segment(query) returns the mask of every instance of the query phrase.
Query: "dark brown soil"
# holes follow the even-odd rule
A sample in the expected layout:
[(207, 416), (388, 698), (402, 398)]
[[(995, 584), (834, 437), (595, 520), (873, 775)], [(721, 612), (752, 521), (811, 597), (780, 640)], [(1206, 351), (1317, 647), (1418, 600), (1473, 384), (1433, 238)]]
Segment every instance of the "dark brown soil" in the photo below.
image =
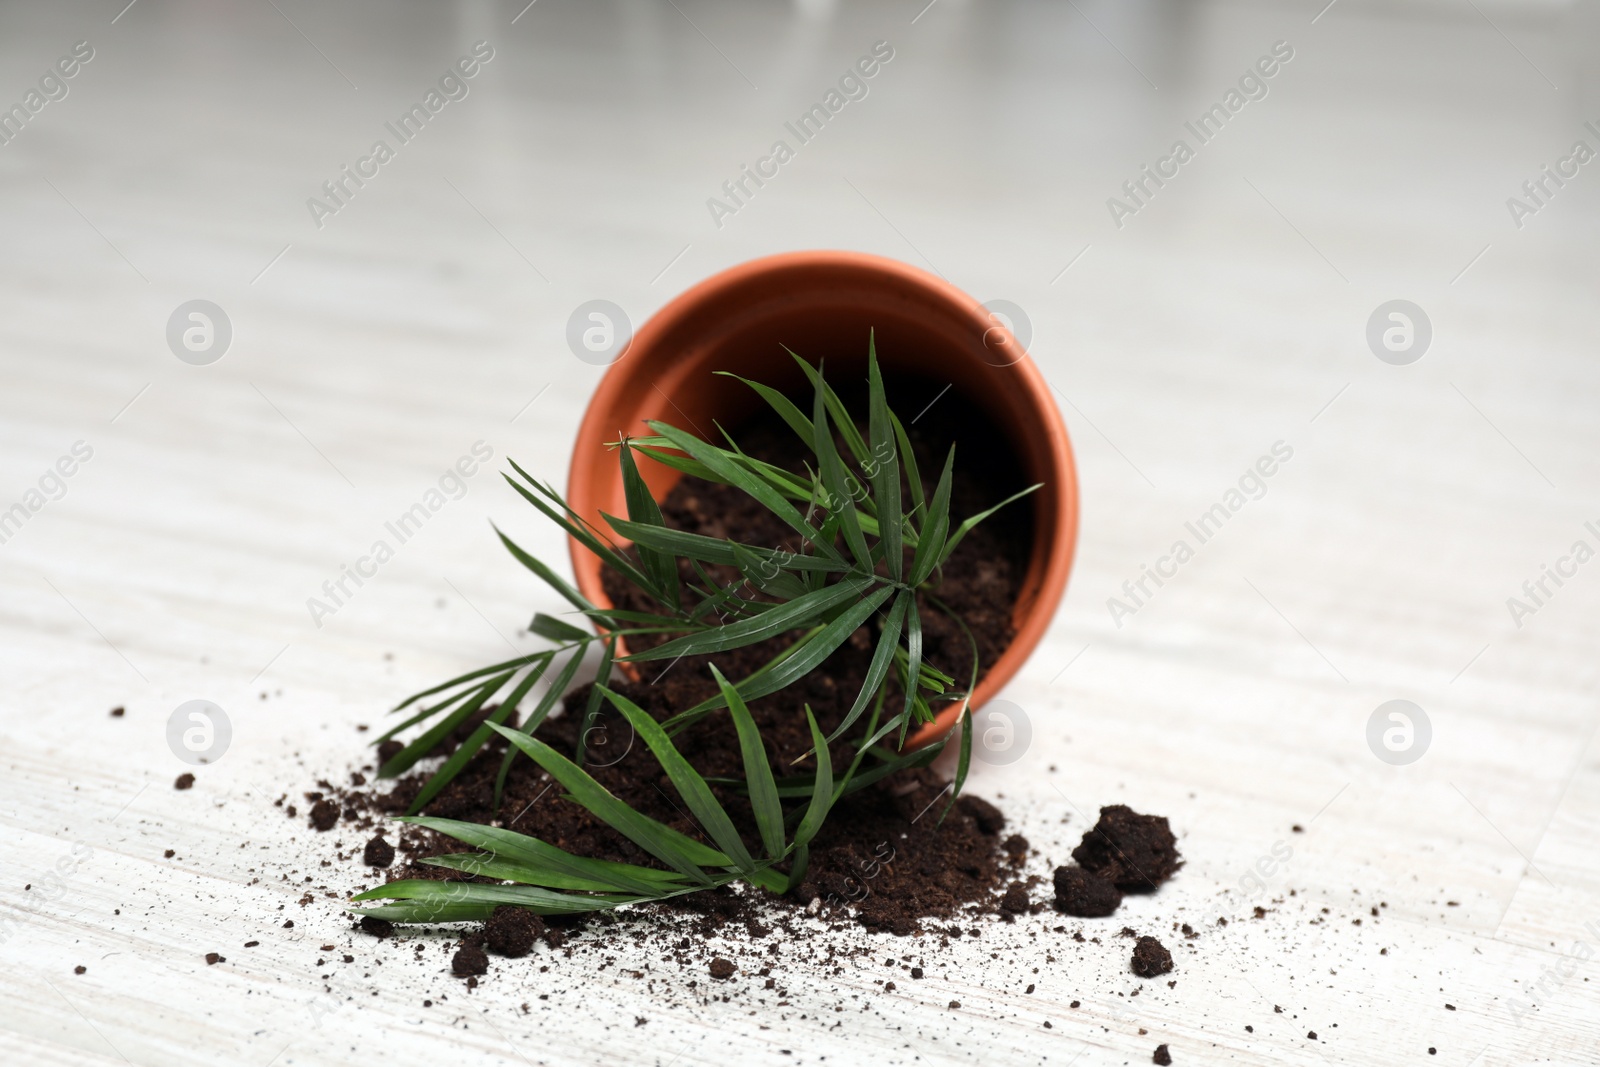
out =
[(460, 977), (480, 976), (486, 973), (488, 968), (488, 958), (483, 948), (474, 942), (470, 941), (461, 946), (453, 957), (451, 962), (452, 972)]
[(390, 921), (373, 916), (363, 916), (359, 924), (361, 930), (375, 937), (384, 938), (392, 936), (394, 932), (394, 925)]
[(1153, 978), (1173, 970), (1173, 962), (1169, 952), (1155, 937), (1143, 936), (1138, 938), (1133, 952), (1131, 965), (1134, 973), (1143, 978)]
[(320, 799), (315, 801), (311, 810), (309, 818), (312, 826), (319, 831), (327, 831), (337, 824), (340, 814), (340, 807), (334, 802), (327, 799)]
[(1153, 1053), (1152, 1062), (1160, 1067), (1169, 1067), (1173, 1062), (1167, 1044), (1159, 1044)]
[(368, 867), (385, 868), (391, 865), (395, 857), (395, 847), (380, 835), (368, 841), (363, 852), (363, 861)]
[(1181, 865), (1174, 836), (1165, 817), (1142, 815), (1123, 805), (1113, 805), (1101, 809), (1099, 821), (1073, 852), (1073, 858), (1085, 869), (1101, 873), (1125, 892), (1152, 892), (1168, 879)]
[(186, 772), (181, 774), (175, 779), (174, 786), (175, 790), (189, 790), (194, 784), (196, 776), (192, 773)]
[(535, 941), (546, 934), (545, 924), (539, 916), (523, 908), (511, 907), (498, 907), (484, 927), (485, 946), (488, 950), (502, 956), (516, 959), (527, 955), (532, 951)]
[(1122, 894), (1113, 882), (1098, 873), (1075, 867), (1061, 867), (1054, 872), (1054, 883), (1057, 908), (1065, 914), (1088, 919), (1113, 915), (1121, 903)]

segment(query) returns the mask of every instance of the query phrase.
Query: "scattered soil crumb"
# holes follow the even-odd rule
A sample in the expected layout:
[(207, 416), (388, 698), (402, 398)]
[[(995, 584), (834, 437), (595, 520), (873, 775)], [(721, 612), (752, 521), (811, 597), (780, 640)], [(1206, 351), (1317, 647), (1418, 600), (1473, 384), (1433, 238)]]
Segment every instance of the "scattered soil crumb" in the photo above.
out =
[(544, 936), (547, 932), (545, 924), (539, 916), (523, 908), (507, 906), (496, 907), (484, 929), (485, 944), (488, 950), (500, 955), (512, 958), (518, 958), (528, 955), (532, 950), (536, 939)]
[[(380, 938), (388, 938), (394, 934), (394, 924), (388, 920), (373, 916), (363, 916), (359, 923), (359, 928), (370, 935)], [(292, 920), (285, 922), (285, 927), (292, 927)]]
[(340, 810), (337, 804), (330, 800), (320, 799), (313, 804), (309, 817), (311, 826), (319, 832), (324, 832), (333, 828), (339, 820)]
[(368, 867), (387, 868), (395, 859), (395, 849), (393, 845), (380, 835), (374, 837), (365, 844), (363, 855), (363, 861)]
[(1144, 978), (1152, 978), (1173, 970), (1173, 963), (1170, 953), (1155, 937), (1144, 936), (1137, 939), (1132, 958), (1132, 968), (1134, 973)]
[(454, 955), (451, 962), (452, 972), (458, 976), (477, 976), (486, 974), (488, 967), (488, 958), (483, 948), (476, 944), (468, 942), (461, 947)]
[(1053, 873), (1057, 908), (1063, 913), (1077, 917), (1094, 918), (1111, 916), (1122, 902), (1122, 893), (1111, 880), (1096, 872), (1077, 867), (1060, 867)]

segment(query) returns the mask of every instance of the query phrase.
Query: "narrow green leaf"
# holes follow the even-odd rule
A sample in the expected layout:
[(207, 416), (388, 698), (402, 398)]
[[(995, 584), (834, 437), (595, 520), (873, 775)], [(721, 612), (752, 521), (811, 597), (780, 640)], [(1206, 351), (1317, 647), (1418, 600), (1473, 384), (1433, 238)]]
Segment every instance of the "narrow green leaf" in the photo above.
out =
[(514, 672), (507, 672), (495, 676), (475, 689), (472, 696), (458, 708), (442, 719), (404, 749), (380, 767), (378, 776), (384, 778), (393, 777), (404, 772), (427, 755), (452, 731), (479, 708), (511, 677)]
[(813, 740), (813, 754), (818, 765), (811, 800), (796, 831), (794, 842), (796, 848), (808, 846), (820, 830), (825, 821), (834, 800), (831, 758), (826, 740), (817, 724), (811, 709), (807, 704), (806, 713)]
[(860, 690), (849, 712), (829, 736), (829, 741), (834, 741), (854, 724), (884, 684), (893, 661), (907, 609), (914, 610), (914, 594), (909, 590), (902, 590), (890, 609)]
[(822, 540), (818, 531), (803, 519), (786, 498), (769, 484), (751, 473), (726, 451), (667, 424), (653, 421), (648, 424), (654, 431), (670, 438), (676, 446), (703, 463), (727, 483), (741, 489), (754, 498), (780, 519), (814, 544), (822, 556), (838, 559), (838, 554), (832, 545)]
[[(905, 699), (907, 712), (914, 710), (914, 704), (917, 697), (920, 683), (920, 671), (923, 652), (923, 636), (920, 612), (913, 598), (908, 608), (907, 645), (908, 661), (905, 690)], [(906, 731), (912, 716), (906, 713), (901, 729), (901, 743), (903, 744)]]
[[(882, 761), (865, 771), (855, 773), (848, 782), (835, 790), (838, 797), (847, 796), (903, 769), (928, 765), (943, 751), (946, 741), (942, 740), (906, 754), (892, 757), (881, 756), (882, 749), (874, 752)], [(791, 776), (777, 779), (776, 789), (780, 797), (786, 799), (808, 799), (812, 797), (815, 784), (814, 776)], [(731, 779), (710, 779), (720, 784), (737, 784)]]
[[(664, 602), (664, 595), (655, 585), (652, 579), (636, 566), (613, 545), (604, 540), (585, 522), (573, 517), (559, 497), (554, 498), (563, 506), (560, 512), (541, 496), (554, 495), (552, 490), (529, 478), (536, 492), (530, 490), (508, 475), (503, 477), (514, 490), (543, 514), (600, 559), (641, 589)], [(532, 558), (519, 548), (512, 551), (518, 559), (531, 567)], [(513, 467), (528, 477), (514, 462)], [(513, 546), (502, 536), (509, 549)]]
[[(722, 477), (699, 461), (667, 449), (677, 449), (666, 439), (658, 436), (650, 439), (634, 439), (633, 449), (659, 463), (687, 474), (717, 484), (728, 484)], [(659, 444), (646, 444), (645, 440), (661, 442)]]
[(616, 892), (619, 887), (609, 884), (575, 877), (540, 866), (521, 863), (484, 853), (462, 853), (421, 858), (421, 863), (492, 879), (561, 890), (606, 893)]
[[(405, 880), (388, 883), (352, 897), (352, 901), (387, 899), (413, 902), (417, 918), (407, 918), (400, 921), (458, 921), (427, 910), (431, 906), (460, 909), (474, 905), (488, 908), (483, 914), (469, 917), (486, 917), (496, 906), (511, 905), (525, 907), (541, 914), (566, 914), (605, 909), (636, 901), (637, 897), (621, 895), (573, 895), (532, 886), (505, 886), (476, 883), (421, 880)], [(383, 909), (372, 909), (368, 914), (393, 914)]]
[[(462, 701), (470, 698), (484, 682), (480, 682), (476, 685), (469, 685), (430, 707), (423, 707), (376, 738), (371, 744), (380, 745), (420, 722), (436, 716)], [(504, 664), (496, 665), (500, 671), (508, 673), (515, 669)]]
[(906, 479), (913, 506), (913, 514), (924, 507), (924, 493), (916, 458), (907, 433), (897, 416), (892, 410), (888, 414), (893, 425), (900, 456), (906, 471)]
[(961, 722), (962, 735), (957, 770), (951, 797), (941, 813), (940, 819), (941, 823), (960, 795), (970, 768), (971, 756), (973, 721), (969, 704), (963, 711)]
[(754, 863), (731, 820), (702, 777), (677, 750), (666, 733), (652, 717), (627, 698), (609, 689), (597, 686), (611, 703), (626, 717), (638, 736), (645, 741), (675, 788), (701, 826), (742, 873), (750, 872)]
[(1032, 493), (1043, 486), (1041, 482), (1014, 494), (1000, 503), (965, 520), (949, 538), (939, 555), (940, 565), (947, 560), (960, 542), (972, 528), (1005, 506)]
[(564, 580), (545, 564), (522, 549), (491, 523), (492, 527), (506, 548), (515, 558), (547, 584), (581, 611), (595, 609), (595, 605), (590, 602), (569, 583)]
[(549, 651), (541, 651), (471, 671), (413, 695), (392, 709), (391, 714), (400, 711), (421, 699), (463, 683), (498, 672), (512, 670), (549, 654)]
[(407, 810), (407, 814), (413, 814), (420, 810), (453, 780), (482, 747), (491, 735), (491, 723), (502, 723), (515, 709), (516, 704), (532, 685), (542, 668), (536, 668), (527, 675), (486, 719), (457, 748), (425, 784)]
[(938, 561), (942, 559), (942, 553), (949, 522), (949, 510), (955, 449), (952, 444), (928, 511), (928, 516), (921, 528), (909, 582), (913, 586), (920, 586), (931, 574)]
[(607, 629), (621, 629), (619, 624), (632, 622), (650, 627), (663, 627), (676, 628), (681, 626), (681, 617), (674, 615), (664, 615), (656, 613), (631, 611), (613, 608), (603, 609), (597, 608), (581, 613)]
[[(676, 873), (573, 855), (540, 839), (509, 830), (476, 823), (415, 815), (400, 820), (440, 832), (509, 862), (550, 872), (573, 880), (591, 882), (600, 886), (602, 890), (649, 894), (663, 887), (676, 887), (683, 884), (683, 877)], [(540, 882), (558, 888), (581, 888)]]
[[(619, 460), (630, 521), (636, 524), (664, 528), (665, 523), (659, 506), (637, 469), (632, 450), (625, 441), (623, 447), (619, 449)], [(669, 553), (662, 552), (652, 546), (636, 543), (635, 547), (646, 570), (672, 607), (677, 608), (680, 604), (679, 577), (675, 558)]]
[[(537, 730), (559, 699), (564, 696), (582, 662), (582, 650), (577, 650), (570, 655), (566, 664), (550, 684), (533, 710), (519, 728), (522, 733), (531, 735)], [(507, 750), (497, 775), (494, 793), (494, 808), (498, 810), (510, 767), (519, 750), (512, 745)]]
[(775, 665), (771, 671), (751, 679), (752, 685), (739, 684), (739, 692), (750, 701), (777, 691), (808, 674), (855, 632), (895, 591), (885, 585), (852, 606), (827, 625), (801, 648)]
[(785, 572), (776, 558), (763, 559), (738, 542), (729, 542), (734, 554), (737, 567), (748, 582), (762, 593), (781, 601), (793, 601), (806, 595), (808, 590), (804, 583), (793, 574)]
[[(759, 670), (737, 683), (737, 689), (746, 700), (754, 700), (780, 690), (808, 674), (844, 642), (875, 611), (896, 591), (890, 586), (883, 586), (849, 608), (832, 622), (809, 632)], [(708, 712), (726, 706), (719, 692), (669, 720), (668, 726), (678, 728)]]
[(529, 632), (548, 640), (560, 644), (589, 641), (595, 637), (593, 633), (546, 614), (537, 612), (528, 626)]
[(873, 561), (859, 524), (855, 501), (830, 430), (823, 390), (825, 386), (819, 373), (814, 401), (813, 420), (813, 448), (818, 458), (822, 485), (828, 491), (829, 497), (825, 504), (830, 513), (837, 514), (846, 543), (859, 566), (870, 573), (873, 567)]
[(809, 847), (804, 845), (798, 845), (793, 850), (793, 860), (790, 873), (785, 886), (784, 892), (791, 892), (803, 882), (809, 865)]
[(876, 358), (874, 336), (869, 334), (869, 433), (871, 449), (870, 465), (863, 468), (871, 480), (879, 518), (879, 534), (890, 578), (900, 581), (903, 572), (900, 473), (893, 427), (890, 421), (882, 377)]
[(833, 608), (858, 598), (872, 585), (871, 579), (849, 578), (761, 613), (757, 616), (698, 633), (688, 635), (625, 657), (624, 662), (640, 662), (714, 653), (743, 647), (808, 625)]
[(588, 695), (576, 742), (575, 761), (581, 767), (586, 759), (586, 752), (589, 736), (594, 727), (594, 722), (599, 712), (602, 698), (602, 687), (609, 682), (618, 638), (613, 634), (603, 644), (594, 684)]
[(725, 700), (738, 734), (745, 768), (748, 794), (766, 854), (770, 859), (778, 859), (784, 853), (784, 818), (774, 779), (762, 739), (746, 703), (713, 663), (711, 670)]
[(864, 463), (871, 454), (842, 401), (831, 387), (827, 385), (819, 368), (814, 367), (785, 346), (786, 351), (794, 358), (815, 388), (821, 388), (829, 411), (854, 458), (859, 463)]
[(699, 883), (710, 884), (711, 879), (700, 866), (733, 866), (729, 858), (634, 810), (617, 798), (576, 765), (538, 739), (496, 726), (498, 731), (554, 777), (579, 804), (658, 859)]
[(757, 392), (801, 439), (809, 444), (813, 433), (811, 421), (784, 395), (771, 387), (749, 380), (731, 372), (719, 371), (717, 374), (734, 378)]
[[(673, 529), (651, 527), (604, 515), (607, 522), (617, 534), (637, 544), (648, 543), (653, 547), (684, 557), (712, 564), (737, 566), (737, 558), (731, 541)], [(847, 571), (850, 565), (841, 561), (776, 549), (738, 545), (764, 562), (770, 561), (783, 569), (835, 573)]]

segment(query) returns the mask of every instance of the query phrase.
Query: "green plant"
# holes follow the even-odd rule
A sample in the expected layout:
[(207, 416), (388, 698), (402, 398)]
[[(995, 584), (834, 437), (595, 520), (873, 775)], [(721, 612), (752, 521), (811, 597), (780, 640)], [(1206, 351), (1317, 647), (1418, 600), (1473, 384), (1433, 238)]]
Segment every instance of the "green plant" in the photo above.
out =
[[(520, 495), (655, 603), (652, 612), (599, 607), (496, 529), (511, 554), (566, 599), (594, 630), (538, 613), (529, 628), (556, 646), (476, 670), (414, 695), (394, 710), (420, 708), (377, 740), (381, 743), (423, 722), (429, 726), (379, 769), (382, 777), (398, 776), (435, 751), (457, 727), (494, 700), (495, 709), (432, 775), (407, 812), (414, 817), (497, 732), (510, 741), (495, 785), (497, 805), (513, 758), (523, 752), (556, 778), (576, 800), (674, 871), (597, 865), (518, 834), (445, 820), (412, 819), (485, 850), (483, 854), (438, 858), (442, 865), (524, 883), (520, 888), (449, 882), (473, 904), (443, 901), (441, 883), (392, 883), (361, 897), (411, 900), (380, 911), (392, 919), (413, 908), (483, 909), (491, 899), (538, 908), (581, 910), (694, 891), (738, 879), (782, 891), (804, 873), (806, 845), (837, 798), (908, 765), (933, 759), (944, 743), (907, 755), (898, 751), (910, 727), (934, 719), (931, 700), (965, 700), (978, 680), (978, 649), (961, 619), (932, 592), (940, 569), (972, 527), (1037, 485), (953, 526), (949, 510), (955, 447), (951, 447), (932, 495), (926, 495), (905, 428), (888, 406), (873, 343), (869, 338), (867, 427), (863, 435), (819, 369), (794, 356), (814, 388), (810, 416), (769, 386), (747, 381), (811, 452), (804, 476), (749, 456), (724, 432), (725, 448), (662, 422), (650, 422), (651, 436), (617, 441), (628, 517), (603, 516), (612, 533), (635, 546), (637, 561), (514, 462), (507, 480)], [(803, 679), (878, 612), (884, 616), (863, 684), (837, 726), (825, 736), (811, 717), (815, 774), (774, 780), (746, 704)], [(629, 810), (583, 771), (584, 740), (603, 700), (609, 700), (647, 742), (719, 852)], [(636, 454), (694, 476), (736, 488), (760, 503), (798, 535), (798, 552), (745, 544), (668, 528), (635, 463)], [(790, 634), (799, 635), (760, 668), (732, 684), (717, 673), (718, 693), (660, 724), (607, 686), (613, 665), (711, 655)], [(766, 856), (758, 862), (745, 849), (709, 787), (673, 747), (670, 737), (694, 721), (727, 708), (745, 749), (746, 779), (714, 783), (747, 793)], [(600, 665), (570, 761), (532, 736), (573, 680), (584, 653), (598, 641)], [(920, 596), (957, 622), (973, 649), (967, 687), (924, 661)], [(863, 720), (848, 773), (836, 784), (830, 775), (828, 748)], [(518, 729), (505, 728), (506, 718), (564, 656), (564, 663)], [(663, 642), (617, 658), (619, 641), (661, 634)], [(969, 739), (965, 730), (955, 793), (966, 776)], [(891, 686), (903, 694), (898, 712), (883, 714)], [(733, 568), (738, 577), (720, 583), (707, 568)], [(805, 798), (807, 805), (784, 814), (783, 798)], [(799, 828), (786, 844), (780, 830), (798, 816)]]

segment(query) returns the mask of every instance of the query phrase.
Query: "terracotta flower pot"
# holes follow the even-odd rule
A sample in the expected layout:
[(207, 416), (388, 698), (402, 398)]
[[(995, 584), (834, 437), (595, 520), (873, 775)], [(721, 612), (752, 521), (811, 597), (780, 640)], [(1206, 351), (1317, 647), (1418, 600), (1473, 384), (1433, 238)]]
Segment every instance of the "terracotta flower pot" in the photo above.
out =
[[(604, 530), (600, 513), (627, 514), (615, 453), (603, 447), (624, 432), (644, 433), (643, 420), (660, 419), (712, 439), (714, 421), (731, 427), (763, 405), (747, 386), (713, 372), (724, 370), (789, 391), (805, 382), (782, 345), (809, 359), (825, 358), (831, 382), (865, 377), (867, 331), (875, 331), (877, 356), (887, 376), (899, 370), (947, 381), (1001, 429), (1025, 481), (1044, 483), (1033, 497), (1032, 545), (1014, 614), (1016, 638), (980, 681), (972, 705), (978, 710), (1014, 676), (1042, 637), (1064, 592), (1074, 553), (1078, 514), (1076, 474), (1067, 431), (1047, 384), (1017, 342), (974, 299), (933, 275), (893, 260), (841, 250), (779, 254), (750, 261), (706, 279), (669, 302), (639, 330), (623, 356), (608, 369), (591, 400), (575, 442), (567, 498), (577, 512)], [(569, 545), (578, 587), (592, 602), (608, 607), (599, 561), (574, 541)], [(939, 739), (959, 721), (961, 706), (953, 704), (910, 739), (916, 746)], [(674, 470), (646, 461), (639, 468), (659, 500), (681, 476)]]

